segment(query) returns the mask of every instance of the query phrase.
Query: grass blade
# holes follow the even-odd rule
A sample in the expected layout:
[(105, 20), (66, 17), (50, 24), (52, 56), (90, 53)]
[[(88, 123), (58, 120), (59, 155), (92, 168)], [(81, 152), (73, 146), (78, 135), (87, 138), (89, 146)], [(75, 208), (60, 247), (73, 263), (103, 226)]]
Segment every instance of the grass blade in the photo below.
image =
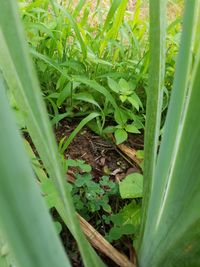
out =
[(54, 182), (65, 207), (65, 209), (68, 219), (68, 226), (78, 243), (83, 260), (86, 266), (93, 266), (98, 263), (101, 267), (101, 262), (91, 248), (80, 228), (76, 215), (70, 193), (66, 188), (65, 175), (60, 163), (60, 158), (57, 150), (56, 143), (50, 124), (39, 87), (35, 72), (28, 55), (28, 51), (23, 32), (18, 15), (16, 2), (11, 0), (6, 1), (0, 0), (2, 12), (3, 16), (0, 16), (0, 65), (3, 71), (4, 76), (8, 84), (9, 88), (13, 91), (19, 107), (24, 115), (26, 124), (31, 137), (50, 177)]
[(69, 145), (75, 137), (80, 130), (89, 122), (95, 118), (99, 116), (100, 116), (100, 114), (96, 112), (93, 112), (83, 119), (81, 121), (75, 129), (70, 135), (67, 139), (67, 140), (64, 144), (61, 150), (61, 153), (65, 153), (64, 152), (68, 147)]
[(58, 238), (47, 208), (43, 200), (35, 179), (30, 165), (24, 149), (22, 141), (11, 114), (6, 97), (1, 76), (0, 85), (0, 119), (1, 123), (0, 134), (0, 144), (1, 148), (0, 153), (0, 168), (1, 172), (0, 179), (1, 184), (0, 189), (0, 209), (1, 213), (0, 222), (2, 232), (8, 243), (13, 255), (14, 255), (18, 266), (34, 267), (61, 266), (65, 267), (70, 265), (63, 248)]
[[(116, 15), (115, 19), (111, 28), (107, 33), (100, 47), (99, 53), (99, 57), (102, 57), (104, 53), (105, 48), (107, 45), (109, 40), (116, 39), (118, 35), (119, 30), (124, 18), (124, 13), (125, 15), (126, 8), (128, 1), (129, 0), (122, 0), (120, 4), (116, 13)], [(110, 13), (109, 16), (114, 15), (114, 14)], [(117, 9), (116, 7), (115, 11)], [(117, 2), (116, 5), (118, 4)], [(113, 9), (114, 11), (114, 8)]]
[(154, 177), (151, 196), (149, 202), (149, 208), (146, 219), (147, 219), (142, 244), (140, 248), (139, 258), (140, 266), (145, 267), (150, 265), (157, 267), (162, 266), (166, 267), (171, 266), (177, 267), (182, 266), (188, 267), (192, 266), (196, 267), (200, 265), (200, 251), (198, 243), (200, 232), (200, 220), (198, 204), (200, 200), (200, 177), (199, 175), (200, 171), (198, 162), (200, 147), (199, 137), (200, 131), (200, 120), (199, 116), (200, 108), (199, 104), (200, 94), (200, 49), (198, 45), (198, 52), (195, 56), (195, 62), (192, 66), (193, 49), (196, 37), (196, 28), (198, 21), (197, 15), (199, 11), (199, 1), (194, 0), (186, 3), (180, 52), (178, 58), (173, 91), (166, 121), (163, 138), (161, 145)]
[(61, 11), (64, 16), (66, 16), (70, 23), (72, 28), (73, 28), (76, 35), (77, 39), (80, 44), (81, 50), (82, 50), (83, 58), (86, 58), (87, 56), (87, 49), (83, 39), (81, 35), (79, 27), (74, 18), (68, 11), (61, 6), (57, 4), (54, 4), (54, 6), (55, 6)]
[(79, 0), (79, 1), (73, 13), (73, 18), (77, 18), (75, 17), (79, 16), (80, 12), (85, 4), (86, 2), (86, 0)]
[(147, 99), (145, 135), (145, 144), (144, 177), (144, 189), (143, 208), (144, 206), (143, 215), (142, 228), (141, 232), (143, 232), (144, 225), (146, 220), (146, 212), (148, 208), (148, 202), (150, 195), (152, 184), (152, 180), (154, 176), (157, 156), (158, 142), (160, 131), (160, 122), (161, 118), (162, 102), (164, 83), (165, 59), (165, 47), (166, 25), (166, 1), (155, 0), (151, 0), (150, 3), (150, 56), (149, 79), (149, 87), (147, 93)]
[(115, 14), (115, 13), (119, 6), (121, 2), (121, 0), (114, 0), (110, 8), (103, 27), (103, 32), (104, 32), (109, 29), (110, 25), (111, 22)]
[(0, 266), (3, 267), (10, 267), (14, 266), (14, 261), (11, 256), (10, 253), (8, 246), (8, 245), (5, 241), (1, 233), (0, 234)]

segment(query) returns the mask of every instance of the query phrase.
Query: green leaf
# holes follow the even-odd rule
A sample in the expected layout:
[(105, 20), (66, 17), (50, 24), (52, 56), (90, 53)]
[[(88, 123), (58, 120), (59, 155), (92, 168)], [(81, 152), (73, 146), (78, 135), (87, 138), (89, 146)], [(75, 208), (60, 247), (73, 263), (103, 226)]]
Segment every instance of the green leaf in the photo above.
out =
[(16, 266), (16, 263), (14, 261), (13, 257), (12, 257), (10, 252), (9, 249), (8, 245), (5, 241), (1, 233), (0, 234), (0, 266), (3, 267), (12, 267)]
[(108, 203), (104, 203), (103, 205), (102, 203), (102, 207), (105, 212), (110, 213), (111, 213), (112, 210), (110, 205)]
[(83, 119), (82, 120), (72, 133), (70, 135), (66, 141), (63, 145), (62, 150), (61, 148), (61, 153), (65, 153), (64, 152), (75, 137), (82, 128), (90, 121), (99, 116), (100, 116), (100, 114), (96, 112), (93, 112)]
[(108, 29), (109, 29), (110, 24), (112, 20), (114, 17), (116, 11), (119, 6), (121, 1), (119, 0), (114, 0), (112, 3), (111, 7), (110, 8), (103, 27), (103, 32), (104, 32)]
[(117, 114), (120, 121), (120, 124), (123, 124), (123, 120), (122, 116), (121, 111), (118, 106), (115, 99), (105, 87), (97, 83), (96, 81), (87, 79), (88, 78), (78, 76), (74, 76), (74, 80), (78, 81), (86, 85), (87, 85), (95, 90), (101, 94), (103, 94), (106, 100), (108, 100), (114, 108), (115, 109), (115, 113)]
[(132, 173), (125, 177), (125, 179), (121, 182), (120, 182), (119, 186), (120, 194), (123, 199), (130, 198), (139, 198), (143, 196), (143, 177), (141, 174), (137, 173)]
[[(199, 103), (200, 95), (200, 49), (199, 45), (194, 58), (194, 45), (196, 38), (196, 28), (198, 24), (197, 14), (199, 13), (200, 9), (199, 1), (185, 1), (185, 11), (180, 49), (178, 57), (172, 93), (161, 144), (156, 162), (154, 173), (146, 192), (148, 202), (144, 202), (145, 214), (145, 224), (142, 230), (142, 238), (139, 250), (139, 262), (140, 266), (166, 267), (171, 266), (177, 267), (182, 266), (188, 267), (192, 266), (196, 267), (200, 266), (200, 249), (199, 245), (200, 227), (200, 216), (198, 203), (200, 202), (200, 169), (199, 165), (200, 149), (200, 142), (199, 138), (200, 134), (200, 107)], [(152, 155), (151, 150), (145, 153), (145, 161), (151, 160)], [(152, 142), (151, 136), (147, 135), (148, 143)], [(154, 73), (152, 80), (156, 78), (157, 73)]]
[[(68, 227), (77, 240), (82, 257), (85, 265), (92, 266), (97, 262), (102, 266), (101, 262), (89, 244), (80, 228), (80, 225), (77, 219), (69, 188), (66, 191), (66, 178), (63, 169), (61, 165), (56, 143), (42, 96), (36, 74), (32, 64), (30, 60), (28, 48), (25, 39), (21, 23), (19, 18), (16, 1), (9, 0), (7, 1), (0, 0), (1, 6), (2, 16), (0, 16), (0, 68), (2, 69), (4, 77), (9, 87), (12, 91), (19, 107), (25, 114), (25, 122), (29, 133), (40, 157), (49, 176), (55, 183), (55, 187), (62, 201), (66, 215), (62, 214), (63, 217), (67, 217), (66, 223)], [(40, 249), (41, 253), (47, 245), (43, 245), (43, 249)], [(26, 264), (20, 264), (23, 266), (30, 266)], [(49, 264), (51, 265), (59, 266), (59, 264)], [(26, 200), (22, 201), (26, 204)], [(22, 243), (26, 244), (27, 242)]]
[(125, 128), (126, 131), (132, 133), (140, 133), (140, 132), (136, 127), (135, 125), (131, 124), (130, 125), (126, 125)]
[(124, 235), (128, 235), (133, 234), (135, 233), (135, 229), (133, 225), (129, 224), (124, 225), (121, 229), (121, 231), (122, 231)]
[(83, 93), (78, 93), (74, 95), (73, 94), (73, 99), (76, 100), (80, 100), (85, 102), (90, 103), (94, 105), (100, 109), (101, 111), (101, 108), (98, 103), (93, 97), (90, 93), (85, 92)]
[(67, 98), (71, 96), (71, 83), (68, 83), (64, 88), (59, 94), (57, 101), (57, 106), (60, 107)]
[(119, 97), (123, 104), (127, 99), (127, 95), (120, 95)]
[[(1, 145), (0, 156), (1, 159), (0, 164), (1, 173), (0, 180), (1, 185), (0, 190), (0, 209), (1, 211), (0, 224), (6, 239), (15, 257), (20, 266), (26, 266), (28, 267), (35, 266), (36, 261), (38, 267), (43, 267), (47, 265), (52, 266), (70, 266), (69, 261), (59, 240), (47, 208), (43, 200), (41, 195), (28, 159), (26, 154), (22, 140), (18, 131), (10, 110), (8, 104), (5, 94), (5, 89), (2, 82), (2, 76), (0, 76), (0, 119), (1, 123), (0, 134), (0, 147)], [(15, 177), (15, 184), (13, 181), (13, 177)], [(10, 163), (12, 163), (12, 168), (10, 168)], [(56, 258), (54, 253), (58, 256)]]
[(118, 129), (114, 132), (115, 140), (116, 138), (116, 143), (117, 145), (122, 143), (127, 140), (128, 136), (127, 132), (123, 129)]
[(109, 239), (111, 239), (111, 241), (114, 240), (118, 240), (122, 235), (123, 234), (120, 227), (113, 227), (109, 232)]
[(79, 26), (76, 22), (72, 15), (65, 9), (60, 5), (56, 3), (53, 5), (57, 7), (56, 8), (62, 12), (68, 19), (71, 25), (71, 26), (74, 30), (76, 34), (77, 39), (80, 45), (83, 55), (84, 58), (88, 57), (87, 56), (87, 49), (83, 39), (81, 35), (81, 32)]
[(80, 0), (77, 5), (75, 9), (74, 10), (73, 17), (75, 18), (79, 15), (81, 10), (85, 4), (86, 2), (86, 0)]
[(122, 126), (126, 123), (129, 118), (128, 114), (123, 109), (119, 108), (119, 109), (114, 111), (114, 118), (117, 123), (121, 126)]
[(137, 158), (142, 159), (144, 159), (144, 150), (137, 150), (136, 153)]
[(122, 235), (129, 234), (135, 234), (135, 235), (139, 232), (139, 228), (141, 219), (141, 205), (135, 204), (137, 203), (133, 200), (130, 204), (124, 206), (118, 213), (111, 216), (110, 215), (110, 220), (112, 221), (114, 225), (109, 232), (107, 236), (109, 240), (110, 241), (119, 239)]
[(102, 57), (106, 46), (107, 45), (109, 40), (116, 39), (118, 39), (117, 38), (121, 24), (122, 24), (128, 1), (129, 0), (124, 0), (120, 2), (120, 4), (116, 13), (115, 19), (110, 30), (107, 32), (105, 37), (101, 45), (99, 51), (100, 49), (100, 57)]
[(139, 111), (140, 104), (138, 100), (138, 99), (135, 94), (130, 95), (132, 96), (127, 97), (127, 100), (131, 103), (134, 108), (136, 108), (137, 111)]
[(62, 230), (62, 226), (60, 222), (56, 221), (55, 220), (54, 224), (57, 234), (60, 234)]
[(66, 162), (67, 166), (70, 167), (78, 167), (83, 171), (87, 172), (91, 172), (92, 168), (90, 165), (85, 163), (85, 161), (81, 160), (77, 160), (67, 159)]
[(129, 84), (125, 79), (121, 78), (119, 81), (119, 84), (121, 93), (125, 94), (129, 94), (130, 90), (130, 88)]
[(116, 127), (117, 126), (107, 126), (107, 127), (103, 129), (103, 133), (106, 134), (113, 133), (115, 131)]
[(114, 80), (108, 77), (108, 84), (111, 90), (115, 92), (116, 93), (120, 93), (121, 88), (120, 87), (118, 83)]
[(153, 0), (150, 3), (150, 49), (149, 82), (149, 86), (147, 90), (146, 118), (145, 131), (145, 145), (144, 178), (144, 196), (143, 201), (144, 205), (143, 216), (141, 232), (143, 236), (143, 229), (145, 224), (148, 201), (151, 193), (150, 189), (151, 187), (153, 177), (154, 179), (157, 156), (158, 148), (158, 144), (160, 129), (161, 115), (163, 94), (164, 82), (165, 66), (166, 44), (166, 9), (167, 1)]

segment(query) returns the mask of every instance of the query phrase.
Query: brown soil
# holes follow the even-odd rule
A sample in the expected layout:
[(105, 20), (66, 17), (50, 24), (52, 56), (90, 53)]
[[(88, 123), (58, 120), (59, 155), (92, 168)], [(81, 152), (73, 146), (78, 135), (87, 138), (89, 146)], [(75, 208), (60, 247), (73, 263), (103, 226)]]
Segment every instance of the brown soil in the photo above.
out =
[[(110, 175), (114, 178), (122, 179), (126, 175), (127, 171), (129, 173), (133, 172), (140, 171), (139, 167), (133, 162), (116, 147), (115, 144), (107, 140), (102, 139), (101, 137), (97, 135), (88, 128), (84, 127), (76, 136), (67, 149), (65, 153), (65, 157), (67, 158), (84, 160), (87, 163), (92, 166), (92, 171), (93, 179), (97, 181), (104, 175)], [(68, 120), (63, 120), (60, 125), (57, 129), (55, 129), (56, 138), (59, 143), (62, 138), (65, 137), (67, 138), (77, 125), (77, 123), (70, 123), (66, 121)], [(143, 149), (143, 136), (134, 135), (130, 135), (127, 143), (131, 147), (137, 150), (139, 149)]]

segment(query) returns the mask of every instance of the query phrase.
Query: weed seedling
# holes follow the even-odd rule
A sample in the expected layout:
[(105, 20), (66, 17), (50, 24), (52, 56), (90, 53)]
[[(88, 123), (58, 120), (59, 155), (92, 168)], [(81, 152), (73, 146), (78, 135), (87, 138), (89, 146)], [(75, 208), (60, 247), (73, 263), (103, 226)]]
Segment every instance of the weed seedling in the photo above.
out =
[(87, 218), (89, 217), (89, 213), (93, 213), (98, 211), (101, 209), (108, 213), (111, 213), (112, 209), (109, 203), (109, 197), (118, 193), (118, 188), (116, 184), (112, 181), (109, 180), (109, 177), (105, 176), (104, 176), (100, 179), (99, 183), (94, 182), (90, 173), (86, 173), (84, 174), (76, 174), (76, 180), (73, 186), (72, 193), (73, 198), (76, 209), (81, 213)]

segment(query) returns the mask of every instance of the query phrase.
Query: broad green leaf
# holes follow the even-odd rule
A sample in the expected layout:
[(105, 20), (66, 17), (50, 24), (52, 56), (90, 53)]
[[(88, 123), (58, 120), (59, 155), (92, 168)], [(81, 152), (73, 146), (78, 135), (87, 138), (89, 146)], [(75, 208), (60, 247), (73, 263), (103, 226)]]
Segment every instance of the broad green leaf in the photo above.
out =
[(125, 177), (123, 181), (121, 182), (120, 182), (119, 186), (120, 194), (123, 199), (130, 198), (139, 198), (143, 196), (143, 177), (141, 174), (137, 173), (132, 173)]
[(122, 126), (126, 123), (129, 118), (127, 112), (120, 108), (117, 109), (119, 110), (115, 110), (114, 113), (114, 118), (117, 123), (121, 126)]
[(137, 150), (136, 153), (137, 158), (142, 159), (144, 159), (144, 150)]
[(116, 143), (117, 145), (122, 143), (127, 140), (128, 136), (127, 132), (123, 129), (118, 129), (114, 132), (115, 140), (116, 138)]
[(118, 83), (114, 80), (108, 77), (108, 84), (111, 90), (115, 92), (116, 93), (120, 93), (121, 88), (120, 87)]
[(136, 108), (137, 111), (139, 111), (139, 104), (136, 98), (135, 99), (135, 95), (131, 95), (133, 96), (127, 97), (127, 100), (131, 103), (134, 108)]
[(116, 240), (120, 239), (120, 238), (122, 235), (123, 234), (122, 231), (121, 227), (113, 227), (109, 232), (109, 241)]
[(122, 77), (119, 81), (120, 91), (124, 94), (125, 94), (129, 93), (130, 89), (129, 83), (124, 79)]
[(110, 219), (113, 223), (114, 224), (113, 228), (109, 231), (108, 236), (109, 241), (115, 240), (119, 239), (122, 235), (127, 234), (135, 234), (138, 232), (140, 224), (141, 216), (141, 206), (135, 203), (135, 201), (133, 201), (129, 204), (124, 206), (119, 212), (119, 213), (112, 215)]
[(126, 125), (125, 128), (126, 131), (132, 133), (140, 133), (140, 132), (135, 125), (131, 124), (132, 125)]
[(107, 126), (107, 127), (103, 129), (103, 133), (105, 134), (109, 134), (114, 132), (116, 128), (116, 126)]
[(78, 160), (68, 159), (66, 161), (67, 166), (70, 167), (79, 167), (82, 171), (86, 172), (90, 172), (92, 171), (92, 167), (88, 164), (84, 163), (86, 162), (82, 160)]
[(105, 87), (99, 84), (95, 81), (94, 80), (90, 80), (84, 77), (74, 76), (74, 80), (82, 83), (86, 85), (87, 85), (95, 90), (100, 93), (104, 95), (105, 99), (109, 101), (114, 108), (115, 110), (115, 114), (116, 112), (120, 121), (120, 124), (123, 124), (123, 120), (121, 112), (115, 100), (115, 99)]
[(121, 226), (119, 225), (132, 224), (135, 228), (136, 230), (140, 224), (141, 210), (141, 206), (137, 204), (136, 203), (134, 199), (130, 204), (124, 206), (119, 212), (120, 213), (111, 216), (111, 221), (116, 225)]
[(78, 93), (73, 95), (73, 99), (78, 100), (80, 100), (94, 105), (100, 109), (101, 111), (101, 108), (98, 103), (93, 97), (90, 93), (85, 92), (83, 93)]
[(120, 95), (119, 97), (123, 104), (127, 99), (127, 95)]

